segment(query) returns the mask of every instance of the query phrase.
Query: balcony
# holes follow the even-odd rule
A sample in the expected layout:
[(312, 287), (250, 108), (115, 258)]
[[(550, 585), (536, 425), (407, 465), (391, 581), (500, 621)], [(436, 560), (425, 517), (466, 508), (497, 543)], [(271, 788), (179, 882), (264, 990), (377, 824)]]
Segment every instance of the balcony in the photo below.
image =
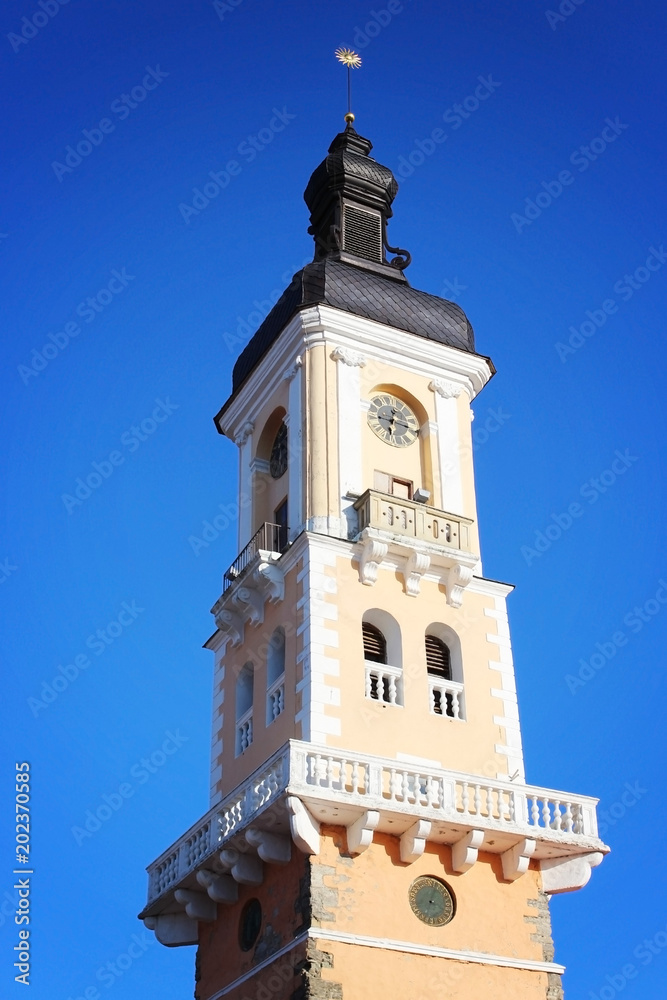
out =
[(259, 529), (224, 574), (222, 594), (211, 610), (220, 632), (231, 640), (233, 647), (243, 643), (245, 624), (260, 624), (264, 618), (264, 606), (267, 601), (274, 602), (282, 600), (284, 596), (284, 572), (277, 564), (287, 545), (287, 526), (266, 522)]
[(399, 498), (373, 490), (368, 490), (358, 498), (354, 505), (359, 517), (359, 531), (371, 527), (394, 535), (403, 536), (424, 542), (447, 546), (469, 552), (471, 551), (469, 526), (473, 523), (471, 519), (452, 515), (417, 502)]
[(386, 704), (403, 706), (403, 687), (402, 680), (403, 672), (400, 668), (375, 662), (365, 661), (365, 697), (374, 700), (382, 702)]
[(359, 572), (361, 583), (371, 586), (376, 582), (378, 571), (384, 559), (389, 556), (394, 565), (398, 562), (404, 579), (405, 591), (408, 596), (418, 596), (420, 589), (420, 582), (425, 573), (436, 577), (446, 588), (448, 604), (460, 608), (464, 589), (472, 579), (473, 569), (480, 557), (472, 551), (472, 519), (453, 514), (426, 505), (368, 489), (355, 501), (354, 507), (358, 515)]
[(450, 718), (464, 720), (463, 705), (463, 684), (453, 681), (429, 677), (429, 697), (430, 713), (438, 715), (444, 715)]
[(349, 850), (355, 855), (370, 846), (374, 830), (400, 838), (402, 861), (414, 862), (428, 841), (451, 845), (453, 869), (464, 872), (476, 862), (478, 850), (501, 855), (503, 877), (512, 881), (527, 870), (529, 859), (537, 861), (554, 892), (579, 887), (567, 881), (586, 880), (607, 849), (597, 836), (596, 799), (437, 768), (408, 766), (394, 759), (320, 747), (291, 740), (149, 866), (148, 901), (142, 916), (153, 926), (158, 915), (178, 913), (181, 901), (190, 900), (187, 914), (210, 913), (214, 890), (201, 891), (222, 874), (243, 883), (249, 867), (261, 881), (261, 861), (283, 863), (289, 858), (292, 841), (302, 852), (318, 854), (321, 822), (347, 827)]
[(223, 595), (237, 581), (241, 578), (251, 563), (261, 550), (273, 553), (282, 553), (287, 544), (287, 526), (265, 522), (254, 535), (223, 576)]

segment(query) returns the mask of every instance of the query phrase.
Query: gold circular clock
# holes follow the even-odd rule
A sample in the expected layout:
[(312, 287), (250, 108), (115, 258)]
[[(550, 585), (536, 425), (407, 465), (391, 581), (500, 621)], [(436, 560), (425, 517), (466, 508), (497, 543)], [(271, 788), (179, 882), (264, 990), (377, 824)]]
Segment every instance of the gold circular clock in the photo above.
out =
[(405, 447), (410, 445), (417, 439), (419, 432), (419, 421), (408, 405), (393, 395), (386, 393), (377, 394), (371, 399), (367, 419), (371, 430), (382, 440), (395, 447)]
[(434, 876), (421, 876), (414, 880), (409, 889), (409, 899), (411, 907), (416, 916), (425, 923), (431, 926), (443, 926), (451, 921), (455, 912), (455, 903), (453, 895), (446, 884)]

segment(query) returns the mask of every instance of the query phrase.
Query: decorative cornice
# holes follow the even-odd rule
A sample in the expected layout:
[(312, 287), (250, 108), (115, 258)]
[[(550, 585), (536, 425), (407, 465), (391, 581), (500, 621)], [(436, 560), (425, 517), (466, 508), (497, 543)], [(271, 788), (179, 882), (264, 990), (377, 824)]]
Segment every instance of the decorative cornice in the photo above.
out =
[(471, 399), (471, 389), (468, 386), (437, 378), (434, 378), (429, 384), (428, 388), (435, 393), (446, 399), (457, 398), (465, 391)]
[(332, 352), (330, 356), (332, 360), (343, 363), (351, 367), (365, 367), (367, 362), (365, 356), (346, 347), (338, 346)]
[(250, 421), (246, 421), (242, 426), (238, 432), (234, 437), (234, 443), (239, 447), (243, 446), (254, 431), (254, 423)]
[(292, 381), (297, 374), (299, 370), (303, 365), (303, 359), (301, 355), (296, 357), (296, 358), (292, 367), (288, 368), (283, 374), (283, 379), (288, 382)]

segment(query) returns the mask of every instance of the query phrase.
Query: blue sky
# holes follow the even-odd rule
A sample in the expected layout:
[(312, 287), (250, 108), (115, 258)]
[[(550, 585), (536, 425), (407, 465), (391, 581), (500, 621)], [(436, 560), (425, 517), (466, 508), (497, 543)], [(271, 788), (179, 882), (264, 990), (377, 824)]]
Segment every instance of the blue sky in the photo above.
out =
[[(9, 848), (14, 762), (30, 760), (34, 775), (34, 1000), (73, 1000), (93, 986), (118, 998), (190, 996), (194, 949), (163, 950), (134, 918), (145, 898), (145, 866), (207, 809), (211, 659), (203, 649), (223, 571), (237, 553), (233, 527), (195, 555), (189, 539), (235, 495), (235, 449), (216, 434), (211, 419), (228, 394), (232, 362), (267, 302), (312, 253), (302, 189), (343, 121), (346, 82), (333, 48), (356, 44), (365, 64), (353, 79), (356, 125), (402, 181), (389, 236), (412, 253), (411, 284), (458, 300), (472, 319), (480, 352), (491, 355), (499, 372), (475, 403), (476, 467), (485, 572), (518, 585), (509, 602), (529, 782), (600, 796), (612, 852), (584, 891), (553, 901), (556, 948), (569, 998), (663, 998), (666, 970), (664, 737), (666, 608), (656, 596), (667, 573), (663, 536), (664, 317), (667, 298), (664, 94), (665, 8), (654, 0), (594, 0), (550, 6), (548, 1), (446, 4), (241, 0), (234, 4), (69, 0), (13, 0), (0, 14), (5, 186), (0, 212), (3, 328), (1, 405), (4, 428), (0, 606), (2, 613), (1, 833)], [(82, 839), (71, 831), (125, 783), (132, 792), (93, 836)], [(10, 967), (16, 929), (0, 907), (3, 997), (20, 994)], [(34, 705), (62, 665), (73, 679), (50, 705)], [(160, 749), (170, 732), (178, 737), (152, 773), (140, 762)], [(76, 482), (97, 469), (100, 485), (76, 503)], [(12, 900), (10, 849), (0, 873), (1, 901)], [(214, 172), (223, 188), (209, 200), (192, 201)]]

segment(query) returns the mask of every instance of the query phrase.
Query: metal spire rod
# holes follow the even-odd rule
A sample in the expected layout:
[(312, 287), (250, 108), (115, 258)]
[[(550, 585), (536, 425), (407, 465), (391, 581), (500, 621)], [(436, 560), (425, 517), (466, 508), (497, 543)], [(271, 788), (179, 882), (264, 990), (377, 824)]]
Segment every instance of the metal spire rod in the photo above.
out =
[(347, 69), (348, 110), (345, 116), (345, 120), (350, 124), (354, 121), (354, 115), (351, 110), (351, 75), (350, 70), (353, 68), (359, 68), (362, 62), (360, 56), (351, 49), (343, 48), (338, 48), (335, 53), (336, 57)]

